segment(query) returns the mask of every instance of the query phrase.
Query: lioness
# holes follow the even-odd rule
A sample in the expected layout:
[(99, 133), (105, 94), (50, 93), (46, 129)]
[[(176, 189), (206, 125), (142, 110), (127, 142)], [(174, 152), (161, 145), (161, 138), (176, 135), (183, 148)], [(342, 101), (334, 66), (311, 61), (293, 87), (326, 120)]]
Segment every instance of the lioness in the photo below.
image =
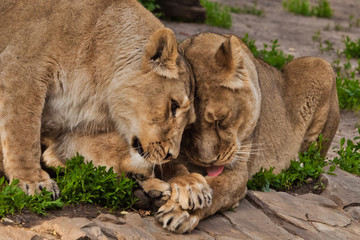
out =
[(247, 180), (262, 167), (266, 168), (275, 167), (276, 174), (289, 166), (291, 159), (296, 159), (298, 152), (306, 150), (311, 142), (315, 141), (321, 133), (325, 140), (321, 154), (325, 156), (339, 124), (339, 111), (334, 72), (329, 64), (320, 58), (312, 57), (298, 58), (286, 65), (281, 72), (261, 60), (254, 57), (244, 43), (237, 36), (203, 33), (186, 40), (180, 45), (184, 50), (185, 56), (191, 63), (196, 79), (195, 107), (197, 118), (189, 130), (184, 133), (180, 158), (185, 161), (190, 160), (193, 169), (207, 176), (206, 180), (213, 192), (212, 206), (192, 211), (181, 206), (171, 199), (157, 211), (156, 217), (167, 229), (177, 232), (191, 231), (197, 225), (198, 221), (216, 212), (230, 208), (245, 196)]
[[(4, 172), (9, 179), (20, 179), (20, 187), (29, 194), (40, 191), (45, 187), (57, 197), (59, 193), (57, 185), (40, 166), (41, 149), (40, 142), (55, 146), (53, 142), (60, 142), (65, 138), (76, 138), (79, 142), (112, 131), (121, 137), (115, 140), (124, 144), (114, 150), (127, 151), (127, 156), (120, 165), (121, 170), (131, 171), (147, 176), (152, 175), (153, 164), (160, 164), (178, 156), (181, 138), (185, 125), (194, 121), (195, 116), (192, 108), (191, 85), (192, 76), (182, 55), (178, 53), (177, 42), (173, 33), (135, 0), (95, 0), (73, 1), (58, 0), (40, 1), (31, 0), (27, 1), (5, 0), (0, 5), (0, 133), (3, 159), (0, 163), (0, 171)], [(45, 155), (48, 164), (58, 165), (58, 159), (51, 147)], [(102, 142), (100, 137), (94, 142)]]

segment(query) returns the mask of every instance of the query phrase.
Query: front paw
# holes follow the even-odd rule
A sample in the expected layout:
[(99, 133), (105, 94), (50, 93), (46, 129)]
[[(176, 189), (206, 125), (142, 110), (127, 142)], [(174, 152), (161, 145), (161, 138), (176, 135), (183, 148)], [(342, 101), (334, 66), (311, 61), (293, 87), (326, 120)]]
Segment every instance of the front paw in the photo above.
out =
[(191, 173), (191, 174), (184, 176), (177, 177), (170, 180), (172, 193), (171, 194), (171, 200), (176, 203), (178, 203), (180, 207), (184, 210), (190, 210), (192, 211), (197, 209), (201, 209), (205, 207), (209, 207), (212, 203), (212, 191), (208, 184), (206, 180), (202, 175), (195, 173)]
[(145, 209), (150, 208), (154, 208), (155, 206), (155, 210), (160, 207), (164, 204), (170, 199), (171, 193), (170, 184), (166, 182), (156, 178), (148, 178), (150, 179), (143, 180), (137, 179), (138, 182), (142, 189), (141, 190), (139, 189), (135, 192), (135, 196), (140, 199), (139, 204), (138, 202), (135, 206), (139, 208), (143, 208)]
[(171, 200), (169, 200), (166, 204), (161, 207), (155, 215), (155, 217), (163, 226), (163, 228), (169, 231), (177, 233), (182, 233), (191, 232), (198, 224), (200, 219), (198, 215), (193, 212), (190, 212), (186, 210), (183, 210), (181, 206), (177, 203), (176, 203)]
[(42, 177), (38, 179), (32, 178), (19, 178), (19, 182), (18, 186), (27, 194), (30, 195), (37, 194), (41, 193), (42, 190), (46, 188), (46, 191), (52, 192), (52, 196), (53, 200), (58, 199), (60, 196), (60, 191), (58, 186), (56, 182), (50, 178), (46, 172), (41, 170), (41, 175)]

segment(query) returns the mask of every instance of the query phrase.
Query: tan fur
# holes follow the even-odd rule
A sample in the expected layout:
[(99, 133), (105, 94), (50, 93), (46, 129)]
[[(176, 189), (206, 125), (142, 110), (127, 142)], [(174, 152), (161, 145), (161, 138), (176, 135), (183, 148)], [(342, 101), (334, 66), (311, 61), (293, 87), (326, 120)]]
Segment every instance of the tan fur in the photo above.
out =
[[(135, 0), (101, 0), (69, 1), (61, 0), (39, 1), (26, 1), (4, 0), (0, 6), (0, 131), (3, 159), (0, 168), (11, 180), (15, 178), (20, 179), (20, 186), (30, 194), (44, 187), (54, 192), (58, 191), (56, 185), (40, 167), (40, 142), (42, 141), (50, 146), (43, 158), (50, 164), (61, 163), (66, 155), (78, 148), (90, 157), (101, 159), (101, 153), (108, 147), (102, 143), (101, 133), (113, 132), (117, 136), (103, 137), (109, 139), (113, 155), (124, 156), (121, 163), (109, 163), (120, 171), (136, 171), (145, 175), (151, 175), (153, 165), (166, 162), (178, 156), (181, 137), (185, 126), (196, 118), (192, 107), (191, 84), (191, 75), (185, 61), (177, 49), (177, 42), (173, 32), (165, 27), (148, 11)], [(141, 145), (143, 152), (139, 151)]]
[[(196, 121), (189, 130), (184, 133), (182, 148), (185, 152), (179, 157), (184, 161), (190, 160), (192, 169), (205, 175), (205, 167), (225, 165), (225, 169), (221, 174), (215, 177), (205, 177), (213, 192), (212, 205), (195, 211), (191, 211), (181, 208), (179, 204), (170, 200), (159, 209), (158, 220), (163, 223), (165, 228), (177, 232), (184, 232), (191, 231), (196, 226), (198, 221), (218, 211), (225, 210), (236, 204), (246, 193), (246, 184), (249, 178), (261, 168), (275, 167), (275, 174), (289, 167), (290, 161), (296, 159), (298, 152), (306, 150), (312, 142), (316, 140), (321, 133), (326, 140), (321, 154), (325, 156), (335, 133), (339, 122), (339, 111), (334, 73), (329, 63), (319, 58), (309, 57), (296, 59), (286, 65), (281, 72), (270, 66), (261, 60), (255, 59), (243, 42), (235, 36), (204, 33), (186, 40), (181, 45), (184, 49), (185, 55), (192, 65), (196, 81), (195, 107), (197, 114)], [(167, 223), (170, 218), (172, 222), (177, 222), (178, 229)]]

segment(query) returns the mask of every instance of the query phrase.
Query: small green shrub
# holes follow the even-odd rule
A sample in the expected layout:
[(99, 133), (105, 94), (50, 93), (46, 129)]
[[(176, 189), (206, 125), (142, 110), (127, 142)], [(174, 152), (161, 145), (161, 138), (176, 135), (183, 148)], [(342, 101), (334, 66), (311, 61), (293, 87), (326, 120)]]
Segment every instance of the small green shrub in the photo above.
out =
[(52, 193), (49, 192), (45, 189), (39, 194), (32, 196), (26, 195), (18, 186), (19, 180), (14, 179), (10, 185), (6, 182), (4, 177), (0, 177), (0, 218), (1, 218), (9, 214), (13, 214), (21, 211), (25, 208), (33, 212), (40, 214), (46, 214), (45, 210), (57, 208), (61, 208), (64, 204), (59, 200), (53, 201), (51, 197)]
[(13, 214), (19, 212), (25, 208), (33, 212), (40, 214), (46, 214), (46, 210), (57, 208), (61, 208), (65, 205), (84, 203), (92, 203), (112, 209), (126, 209), (132, 206), (136, 200), (132, 192), (133, 188), (136, 186), (136, 182), (123, 176), (119, 177), (113, 172), (112, 168), (106, 171), (106, 167), (96, 167), (91, 163), (84, 163), (84, 157), (77, 155), (67, 162), (65, 168), (59, 167), (55, 170), (57, 175), (56, 180), (61, 192), (61, 198), (54, 201), (52, 199), (52, 194), (45, 189), (39, 194), (32, 196), (26, 195), (18, 186), (19, 180), (14, 180), (10, 185), (6, 182), (4, 177), (0, 178), (0, 218), (9, 214)]
[(156, 5), (156, 0), (138, 0), (145, 8), (152, 12), (153, 12), (160, 9), (160, 7), (157, 3)]
[(325, 18), (331, 18), (333, 14), (333, 10), (331, 9), (330, 4), (327, 0), (319, 0), (317, 5), (315, 6), (311, 6), (309, 0), (283, 0), (282, 3), (283, 7), (289, 11), (295, 14), (306, 16), (315, 16)]
[(319, 0), (318, 5), (313, 7), (312, 10), (312, 15), (323, 18), (331, 18), (333, 14), (333, 10), (331, 9), (330, 4), (327, 0)]
[(360, 58), (360, 39), (359, 39), (356, 41), (351, 41), (351, 39), (347, 36), (344, 42), (345, 44), (345, 50), (342, 52), (345, 54), (348, 59), (353, 58)]
[(282, 3), (283, 7), (289, 11), (295, 14), (307, 16), (311, 16), (311, 13), (310, 4), (308, 0), (283, 0)]
[(276, 175), (273, 172), (274, 168), (266, 169), (261, 168), (259, 172), (254, 175), (253, 178), (248, 181), (247, 185), (249, 189), (254, 190), (261, 190), (267, 192), (271, 189), (270, 188), (277, 190), (287, 190), (291, 189), (295, 185), (299, 186), (306, 182), (307, 178), (312, 178), (314, 180), (319, 178), (320, 174), (324, 172), (323, 167), (327, 165), (325, 158), (320, 155), (322, 144), (323, 139), (320, 134), (318, 142), (312, 143), (307, 151), (303, 153), (299, 153), (299, 161), (293, 161), (292, 159), (289, 169), (281, 171), (281, 173)]
[[(358, 128), (358, 130), (359, 136), (355, 137), (352, 142), (352, 140), (347, 140), (346, 142), (345, 138), (342, 138), (340, 142), (340, 147), (337, 152), (339, 156), (330, 161), (332, 162), (331, 163), (350, 173), (360, 176), (360, 128)], [(345, 141), (346, 143), (346, 148), (345, 145)]]
[(221, 4), (216, 2), (212, 2), (207, 0), (200, 0), (201, 5), (206, 9), (206, 24), (225, 28), (229, 29), (232, 25), (232, 18), (230, 12), (230, 7)]
[(322, 53), (327, 52), (334, 50), (334, 44), (328, 40), (322, 41), (321, 33), (320, 31), (316, 31), (314, 35), (312, 37), (313, 41), (318, 42), (319, 44), (319, 49)]
[(355, 19), (354, 15), (350, 15), (349, 18), (349, 28), (351, 31), (352, 26), (353, 27), (359, 28), (360, 26), (360, 18)]
[(251, 15), (262, 16), (264, 12), (264, 11), (257, 8), (257, 4), (255, 3), (251, 6), (245, 6), (241, 8), (242, 7), (230, 7), (230, 11), (234, 13), (251, 14)]
[(286, 63), (290, 62), (293, 58), (293, 56), (291, 55), (287, 55), (282, 51), (277, 49), (280, 45), (278, 44), (278, 40), (276, 39), (272, 41), (272, 45), (270, 46), (270, 50), (268, 50), (268, 45), (264, 43), (264, 49), (260, 50), (259, 51), (255, 45), (255, 40), (250, 40), (247, 33), (245, 35), (242, 39), (242, 40), (248, 47), (255, 57), (258, 57), (262, 59), (269, 64), (277, 68), (278, 69), (282, 69)]
[(338, 73), (336, 78), (337, 94), (338, 92), (339, 107), (342, 109), (356, 110), (360, 110), (360, 85), (359, 80), (355, 78), (355, 72), (352, 72), (351, 76), (349, 77), (344, 76), (346, 77), (341, 76), (339, 72)]
[(61, 200), (66, 204), (90, 203), (95, 204), (113, 209), (118, 208), (129, 208), (134, 204), (136, 200), (132, 193), (132, 190), (136, 184), (136, 182), (123, 176), (119, 179), (116, 173), (114, 173), (111, 167), (108, 171), (104, 166), (94, 167), (92, 162), (88, 163), (84, 163), (84, 158), (78, 155), (66, 162), (66, 168), (58, 167), (56, 170), (56, 180), (59, 186), (61, 193)]

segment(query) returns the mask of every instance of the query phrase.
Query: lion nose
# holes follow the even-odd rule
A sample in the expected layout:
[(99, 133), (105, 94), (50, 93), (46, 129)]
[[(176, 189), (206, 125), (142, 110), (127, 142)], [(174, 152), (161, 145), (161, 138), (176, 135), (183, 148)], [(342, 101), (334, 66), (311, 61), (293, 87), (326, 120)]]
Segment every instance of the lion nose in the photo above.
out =
[(172, 155), (169, 150), (167, 154), (164, 159), (165, 160), (167, 160), (172, 158)]

